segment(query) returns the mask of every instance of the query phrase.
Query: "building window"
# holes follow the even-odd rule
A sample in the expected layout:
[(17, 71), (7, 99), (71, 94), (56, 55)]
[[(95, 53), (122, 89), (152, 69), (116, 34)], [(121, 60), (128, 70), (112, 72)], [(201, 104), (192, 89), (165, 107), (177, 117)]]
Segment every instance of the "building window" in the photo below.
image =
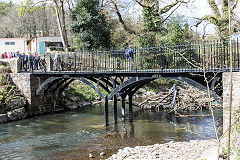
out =
[(5, 45), (15, 45), (15, 42), (5, 42)]

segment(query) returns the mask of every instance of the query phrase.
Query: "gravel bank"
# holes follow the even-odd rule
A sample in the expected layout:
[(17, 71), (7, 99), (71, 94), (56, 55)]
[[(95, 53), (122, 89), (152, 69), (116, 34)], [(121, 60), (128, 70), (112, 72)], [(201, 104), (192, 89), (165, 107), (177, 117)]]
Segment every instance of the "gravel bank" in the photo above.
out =
[(207, 140), (201, 141), (197, 140), (193, 140), (189, 142), (171, 142), (163, 144), (157, 144), (150, 146), (137, 146), (134, 148), (127, 147), (123, 149), (120, 149), (117, 154), (112, 155), (108, 160), (114, 160), (133, 159), (150, 160), (154, 159), (165, 160), (195, 160), (208, 159), (210, 158), (212, 160), (217, 159), (216, 154), (217, 156), (217, 145), (216, 141), (212, 140)]

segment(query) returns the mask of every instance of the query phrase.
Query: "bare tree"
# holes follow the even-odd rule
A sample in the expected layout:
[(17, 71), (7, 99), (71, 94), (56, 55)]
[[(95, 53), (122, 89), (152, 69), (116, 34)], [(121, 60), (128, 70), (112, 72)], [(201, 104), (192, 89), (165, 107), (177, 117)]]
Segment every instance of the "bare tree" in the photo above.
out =
[[(71, 0), (42, 0), (38, 1), (34, 0), (22, 0), (21, 3), (21, 4), (18, 10), (19, 11), (19, 15), (23, 15), (26, 13), (31, 13), (34, 11), (38, 10), (42, 10), (42, 6), (49, 5), (54, 8), (56, 18), (58, 25), (58, 29), (61, 36), (62, 41), (64, 49), (65, 49), (67, 52), (69, 47), (68, 44), (68, 37), (66, 27), (66, 12), (68, 8), (70, 10), (73, 4)], [(67, 5), (67, 8), (66, 7)]]
[(179, 7), (183, 4), (189, 3), (191, 1), (189, 0), (176, 0), (173, 2), (162, 7), (161, 7), (160, 3), (164, 3), (159, 0), (145, 0), (147, 1), (141, 0), (134, 0), (131, 2), (124, 2), (120, 0), (102, 0), (102, 6), (105, 7), (109, 7), (117, 16), (119, 21), (122, 25), (125, 31), (131, 34), (135, 34), (136, 32), (133, 28), (129, 28), (126, 24), (126, 17), (123, 17), (123, 13), (120, 11), (124, 9), (122, 8), (130, 7), (131, 5), (135, 5), (137, 4), (141, 6), (143, 8), (147, 8), (153, 11), (153, 15), (157, 20), (163, 14), (169, 13), (168, 14), (164, 19), (163, 22), (165, 22)]
[[(239, 1), (237, 0), (230, 0), (230, 2), (228, 4), (228, 0), (221, 0), (218, 4), (216, 0), (208, 0), (208, 3), (213, 13), (213, 14), (202, 17), (201, 20), (205, 20), (213, 24), (217, 27), (218, 34), (220, 39), (227, 38), (229, 35), (228, 29), (229, 19), (229, 12), (231, 13), (232, 26), (230, 26), (234, 29), (231, 31), (235, 32), (239, 31), (238, 24), (240, 23), (235, 14), (236, 9)], [(228, 12), (228, 7), (230, 7), (230, 12), (229, 10)], [(230, 3), (230, 6), (229, 4)]]
[(53, 14), (54, 14), (53, 10), (49, 7), (45, 6), (40, 10), (33, 11), (32, 14), (25, 14), (20, 17), (18, 15), (18, 11), (16, 10), (18, 7), (17, 5), (13, 5), (7, 10), (7, 14), (1, 17), (0, 18), (0, 19), (2, 23), (0, 27), (0, 36), (5, 37), (23, 37), (30, 38), (33, 36), (55, 36), (59, 34), (58, 29), (56, 18)]

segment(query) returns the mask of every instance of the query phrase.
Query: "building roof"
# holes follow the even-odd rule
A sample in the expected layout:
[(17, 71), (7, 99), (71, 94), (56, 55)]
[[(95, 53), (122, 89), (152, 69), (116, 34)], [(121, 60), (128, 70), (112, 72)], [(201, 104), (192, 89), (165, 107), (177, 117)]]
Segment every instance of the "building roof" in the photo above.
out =
[(10, 39), (8, 40), (12, 39), (25, 40), (27, 39), (25, 38), (0, 38), (1, 39), (7, 39), (5, 40)]
[(29, 39), (28, 42), (28, 43), (34, 39), (37, 39), (38, 42), (62, 42), (61, 37), (33, 37)]

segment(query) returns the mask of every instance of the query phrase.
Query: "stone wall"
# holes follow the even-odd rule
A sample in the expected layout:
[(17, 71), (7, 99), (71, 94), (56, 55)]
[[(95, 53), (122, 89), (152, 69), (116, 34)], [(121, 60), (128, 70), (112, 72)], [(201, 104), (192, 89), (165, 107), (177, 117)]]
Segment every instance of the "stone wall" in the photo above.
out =
[(31, 74), (29, 73), (11, 73), (10, 76), (13, 82), (24, 95), (26, 98), (29, 104), (31, 104), (31, 82), (30, 84), (31, 78)]
[[(233, 73), (232, 84), (232, 110), (231, 125), (232, 123), (231, 132), (231, 140), (230, 142), (232, 150), (231, 151), (231, 155), (236, 156), (240, 150), (240, 134), (238, 130), (237, 132), (237, 128), (238, 128), (240, 123), (239, 122), (240, 112), (239, 114), (240, 108), (240, 72), (235, 72)], [(227, 131), (229, 126), (229, 105), (230, 85), (230, 73), (224, 73), (223, 76), (223, 132)], [(225, 148), (227, 148), (227, 135), (226, 133), (225, 140)]]
[(20, 72), (20, 68), (18, 67), (20, 67), (20, 63), (19, 58), (13, 58), (9, 59), (0, 59), (0, 64), (5, 64), (3, 65), (9, 64), (10, 68), (13, 74), (14, 73), (19, 73)]
[[(229, 104), (230, 86), (230, 73), (228, 72), (224, 72), (226, 73), (223, 73), (223, 110), (223, 134), (226, 130), (227, 131), (229, 124)], [(232, 85), (232, 122), (236, 121), (236, 117), (237, 111), (238, 110), (240, 109), (240, 72), (233, 72)]]
[(10, 75), (13, 82), (25, 96), (27, 100), (29, 105), (28, 108), (29, 115), (36, 115), (48, 113), (53, 111), (53, 107), (52, 107), (54, 102), (52, 100), (54, 99), (52, 94), (47, 94), (41, 93), (40, 95), (36, 95), (36, 90), (37, 90), (39, 86), (39, 82), (42, 83), (46, 80), (47, 76), (38, 77), (30, 73), (12, 73)]

